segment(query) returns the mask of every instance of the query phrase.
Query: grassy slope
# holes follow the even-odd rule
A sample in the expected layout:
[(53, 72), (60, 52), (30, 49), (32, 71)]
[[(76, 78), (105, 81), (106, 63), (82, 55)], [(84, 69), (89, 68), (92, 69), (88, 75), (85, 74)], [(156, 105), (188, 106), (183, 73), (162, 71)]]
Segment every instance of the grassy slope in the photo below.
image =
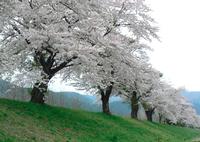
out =
[(29, 103), (25, 103), (0, 99), (0, 142), (29, 142), (33, 141), (42, 142), (179, 142), (190, 141), (194, 138), (200, 136), (200, 131), (186, 128), (181, 128), (177, 127), (144, 122), (113, 116), (107, 116), (101, 113), (94, 113), (53, 107), (45, 105), (42, 106)]

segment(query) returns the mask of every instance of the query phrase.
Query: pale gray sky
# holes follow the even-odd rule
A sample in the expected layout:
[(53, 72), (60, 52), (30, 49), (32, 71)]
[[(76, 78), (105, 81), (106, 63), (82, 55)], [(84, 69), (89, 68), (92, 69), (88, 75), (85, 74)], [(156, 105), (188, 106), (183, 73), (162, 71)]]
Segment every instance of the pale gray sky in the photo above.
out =
[[(151, 55), (151, 61), (154, 67), (161, 71), (163, 73), (166, 80), (168, 82), (176, 87), (184, 87), (189, 90), (194, 91), (200, 91), (200, 0), (146, 0), (149, 5), (153, 11), (152, 15), (155, 19), (160, 29), (159, 35), (161, 39), (161, 42), (154, 41), (151, 45), (155, 50)], [(72, 87), (67, 87), (62, 83), (58, 80), (49, 87), (56, 91), (77, 91)]]
[(57, 92), (62, 92), (66, 91), (73, 92), (77, 92), (81, 94), (90, 94), (87, 92), (82, 90), (78, 90), (72, 86), (70, 86), (70, 81), (66, 81), (69, 82), (69, 83), (64, 83), (59, 75), (56, 75), (52, 80), (52, 81), (49, 85), (49, 89), (54, 91)]
[(150, 5), (151, 9), (153, 9), (153, 16), (156, 20), (160, 29), (159, 34), (161, 38), (161, 43), (153, 42), (152, 45), (155, 49), (151, 56), (152, 65), (163, 72), (165, 77), (168, 82), (177, 87), (184, 86), (186, 89), (194, 91), (200, 91), (200, 0), (146, 0)]

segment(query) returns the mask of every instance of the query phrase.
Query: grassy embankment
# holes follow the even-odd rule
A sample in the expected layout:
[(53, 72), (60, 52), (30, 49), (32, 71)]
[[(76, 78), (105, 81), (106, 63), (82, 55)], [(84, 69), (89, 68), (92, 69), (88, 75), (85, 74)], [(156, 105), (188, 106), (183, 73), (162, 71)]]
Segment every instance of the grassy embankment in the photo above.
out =
[(73, 110), (62, 108), (54, 107), (46, 105), (38, 105), (30, 103), (19, 102), (2, 99), (0, 99), (0, 142), (57, 142), (189, 142), (196, 137), (200, 136), (200, 130), (191, 129), (153, 123), (145, 122), (114, 116), (108, 116), (101, 113), (95, 113), (78, 110)]

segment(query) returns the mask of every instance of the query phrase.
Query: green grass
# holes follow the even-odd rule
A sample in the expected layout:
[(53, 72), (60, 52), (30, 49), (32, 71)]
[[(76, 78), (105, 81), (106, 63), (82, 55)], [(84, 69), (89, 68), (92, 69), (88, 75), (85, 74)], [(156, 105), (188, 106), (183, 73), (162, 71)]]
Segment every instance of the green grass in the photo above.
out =
[(178, 127), (138, 121), (127, 118), (125, 118), (114, 116), (108, 116), (101, 113), (95, 113), (77, 110), (73, 110), (49, 106), (47, 105), (39, 105), (28, 103), (0, 99), (0, 142), (185, 142), (189, 142), (193, 139), (200, 136), (200, 131), (198, 130)]

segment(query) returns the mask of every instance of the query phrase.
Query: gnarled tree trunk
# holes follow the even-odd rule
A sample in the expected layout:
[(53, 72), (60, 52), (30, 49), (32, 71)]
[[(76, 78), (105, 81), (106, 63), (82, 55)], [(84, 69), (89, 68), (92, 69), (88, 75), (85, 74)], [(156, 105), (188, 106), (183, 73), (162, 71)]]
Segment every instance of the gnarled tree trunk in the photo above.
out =
[(102, 107), (103, 113), (107, 114), (111, 114), (109, 106), (109, 97), (111, 96), (101, 95), (102, 105)]
[(137, 119), (137, 115), (139, 108), (138, 103), (137, 92), (135, 91), (132, 92), (131, 101), (131, 118)]
[[(33, 88), (31, 94), (31, 102), (36, 103), (44, 104), (45, 100), (44, 99), (44, 94), (38, 87), (34, 87), (38, 84), (36, 83)], [(42, 84), (40, 85), (40, 89), (43, 85), (43, 89), (47, 90), (47, 87)]]
[(162, 119), (163, 115), (159, 113), (159, 123), (162, 123)]
[(152, 122), (153, 119), (152, 118), (155, 108), (151, 109), (144, 111), (146, 112), (147, 120), (151, 122)]
[[(41, 50), (39, 50), (35, 51), (35, 55), (34, 57), (36, 62), (40, 64), (41, 67), (42, 65), (42, 78), (41, 80), (36, 82), (31, 93), (31, 102), (35, 103), (39, 103), (41, 104), (45, 103), (45, 102), (44, 98), (48, 88), (48, 84), (50, 80), (55, 74), (61, 70), (66, 67), (72, 66), (75, 65), (71, 63), (74, 59), (79, 58), (75, 55), (70, 58), (65, 58), (67, 59), (58, 64), (57, 62), (56, 64), (55, 58), (57, 54), (60, 52), (49, 45), (48, 40), (46, 43), (47, 46), (41, 48)], [(43, 51), (46, 51), (46, 53), (43, 53)]]
[(51, 77), (43, 77), (41, 81), (38, 81), (35, 83), (31, 93), (31, 102), (35, 103), (44, 104), (45, 102), (45, 93), (47, 93), (48, 86), (49, 80), (50, 82)]
[(109, 99), (112, 92), (113, 86), (113, 83), (111, 83), (112, 85), (111, 85), (107, 87), (106, 86), (105, 92), (99, 85), (98, 87), (99, 91), (100, 91), (102, 103), (102, 109), (103, 113), (110, 115), (111, 114), (109, 106)]

